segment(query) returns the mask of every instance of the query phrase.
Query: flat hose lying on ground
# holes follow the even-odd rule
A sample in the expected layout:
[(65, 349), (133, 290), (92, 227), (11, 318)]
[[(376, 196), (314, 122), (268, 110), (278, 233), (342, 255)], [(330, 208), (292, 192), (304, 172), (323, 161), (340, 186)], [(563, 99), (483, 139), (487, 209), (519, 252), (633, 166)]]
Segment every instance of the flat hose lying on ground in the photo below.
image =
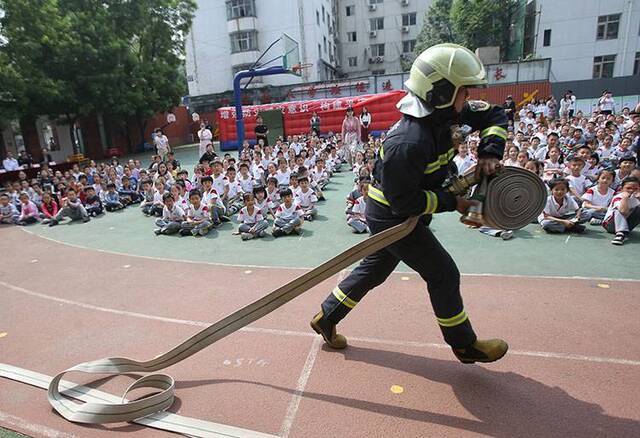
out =
[[(213, 324), (167, 352), (151, 360), (141, 362), (125, 358), (107, 358), (79, 364), (60, 373), (51, 380), (48, 389), (48, 399), (52, 407), (65, 418), (74, 422), (98, 424), (131, 421), (169, 408), (173, 404), (175, 383), (173, 377), (163, 374), (149, 374), (135, 381), (123, 394), (122, 404), (90, 403), (77, 404), (60, 393), (59, 386), (63, 375), (72, 371), (113, 375), (134, 372), (152, 372), (169, 367), (189, 357), (217, 341), (266, 315), (325, 280), (365, 257), (407, 236), (414, 229), (419, 217), (411, 217), (400, 224), (373, 236), (357, 244), (314, 269), (304, 274), (260, 299)], [(141, 388), (151, 388), (161, 392), (130, 402), (125, 398), (129, 392)]]

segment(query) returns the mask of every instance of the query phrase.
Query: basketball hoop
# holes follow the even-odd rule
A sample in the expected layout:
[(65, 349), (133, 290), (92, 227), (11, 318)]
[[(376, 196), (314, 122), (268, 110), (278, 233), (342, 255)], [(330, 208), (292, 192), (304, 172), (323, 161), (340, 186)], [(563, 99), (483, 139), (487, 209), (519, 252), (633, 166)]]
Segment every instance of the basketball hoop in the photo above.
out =
[(298, 64), (294, 64), (291, 68), (291, 73), (292, 73), (298, 76), (301, 76), (303, 70), (311, 68), (313, 64), (311, 63), (296, 63)]

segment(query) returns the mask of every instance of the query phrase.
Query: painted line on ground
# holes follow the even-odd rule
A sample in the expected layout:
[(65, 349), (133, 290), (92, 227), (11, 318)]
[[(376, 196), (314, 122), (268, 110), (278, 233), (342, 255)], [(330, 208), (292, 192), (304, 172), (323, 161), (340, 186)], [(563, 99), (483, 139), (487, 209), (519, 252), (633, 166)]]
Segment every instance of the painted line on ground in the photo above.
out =
[[(43, 299), (106, 313), (177, 324), (201, 327), (208, 327), (212, 322), (195, 321), (151, 315), (142, 313), (102, 307), (48, 295), (33, 291), (1, 281), (0, 285), (10, 290)], [(572, 360), (599, 363), (605, 363), (621, 365), (640, 366), (640, 360), (636, 360), (565, 353), (520, 350), (508, 350), (511, 355)], [(447, 344), (412, 341), (395, 340), (363, 337), (349, 337), (353, 341), (391, 346), (423, 348), (450, 349)], [(283, 336), (316, 337), (316, 333), (254, 327), (244, 327), (238, 331)]]
[(36, 436), (51, 438), (72, 438), (77, 436), (75, 435), (66, 433), (41, 425), (30, 422), (22, 418), (0, 411), (0, 424), (9, 427), (18, 429), (18, 432), (33, 434)]
[[(19, 227), (19, 229), (33, 236), (62, 245), (78, 249), (112, 255), (139, 258), (149, 260), (174, 263), (178, 262), (180, 263), (237, 268), (241, 269), (248, 268), (271, 270), (276, 269), (309, 271), (314, 268), (303, 267), (255, 265), (251, 264), (237, 264), (190, 260), (140, 255), (96, 248), (71, 243), (38, 234), (29, 230), (24, 227)], [(595, 280), (618, 282), (640, 282), (640, 279), (626, 278), (597, 277), (581, 276), (530, 275), (491, 273), (460, 273), (464, 277), (495, 277), (529, 279), (580, 280), (590, 281)], [(419, 275), (418, 273), (410, 271), (394, 271), (394, 274), (409, 275)]]
[(317, 335), (313, 340), (313, 341), (301, 373), (299, 377), (296, 389), (288, 408), (281, 429), (279, 436), (282, 438), (288, 438), (295, 420), (302, 397), (313, 368), (315, 362), (323, 340)]

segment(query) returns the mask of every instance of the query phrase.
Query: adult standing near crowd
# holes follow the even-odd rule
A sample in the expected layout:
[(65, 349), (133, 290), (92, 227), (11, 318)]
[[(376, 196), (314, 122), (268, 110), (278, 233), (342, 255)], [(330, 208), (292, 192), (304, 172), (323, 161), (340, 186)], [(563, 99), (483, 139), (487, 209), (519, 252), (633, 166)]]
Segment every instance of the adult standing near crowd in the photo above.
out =
[(254, 131), (256, 138), (256, 143), (259, 143), (260, 140), (263, 140), (263, 146), (268, 146), (268, 135), (269, 131), (267, 126), (263, 122), (262, 118), (259, 114), (256, 118), (256, 125)]
[(24, 149), (19, 152), (19, 154), (17, 160), (19, 165), (22, 166), (31, 167), (33, 164), (33, 159), (29, 153), (25, 150)]
[(42, 159), (40, 164), (47, 164), (53, 161), (53, 158), (51, 154), (50, 155), (50, 150), (46, 148), (42, 148)]
[(213, 135), (211, 130), (207, 128), (203, 121), (200, 125), (200, 129), (198, 132), (198, 137), (200, 142), (199, 145), (199, 157), (201, 157), (206, 151), (208, 144), (212, 144)]
[(598, 107), (600, 114), (607, 115), (615, 113), (615, 102), (612, 96), (612, 93), (608, 90), (604, 90), (602, 95), (598, 102)]
[[(507, 118), (503, 108), (481, 101), (465, 102), (470, 87), (484, 87), (487, 83), (485, 70), (479, 58), (470, 50), (455, 44), (439, 44), (424, 51), (414, 60), (406, 86), (409, 92), (397, 105), (403, 116), (389, 131), (375, 164), (373, 184), (369, 186), (366, 217), (371, 233), (376, 234), (402, 223), (410, 217), (420, 216), (419, 222), (407, 236), (365, 258), (333, 291), (321, 305), (321, 310), (311, 321), (312, 328), (323, 337), (329, 347), (339, 349), (347, 347), (347, 338), (337, 333), (336, 326), (372, 289), (383, 283), (401, 261), (417, 271), (426, 282), (437, 322), (447, 343), (451, 346), (456, 357), (464, 363), (497, 361), (507, 353), (508, 345), (502, 339), (478, 340), (472, 327), (460, 294), (460, 275), (454, 261), (436, 238), (429, 226), (433, 214), (446, 211), (466, 212), (472, 202), (462, 197), (456, 197), (442, 187), (455, 152), (452, 144), (451, 127), (454, 123), (466, 124), (481, 132), (477, 169), (487, 175), (494, 174), (502, 156), (507, 134)], [(372, 333), (377, 326), (371, 321)]]
[(359, 120), (354, 115), (354, 111), (352, 107), (348, 107), (342, 125), (342, 137), (345, 150), (345, 158), (351, 167), (353, 164), (353, 159), (359, 146), (360, 128)]
[(14, 157), (12, 152), (7, 152), (7, 154), (6, 158), (2, 161), (3, 166), (6, 171), (13, 171), (18, 170), (20, 169), (20, 165), (16, 159)]
[(312, 116), (310, 119), (311, 134), (319, 137), (320, 135), (320, 128), (321, 120), (317, 113), (313, 112)]
[(369, 136), (369, 129), (372, 122), (372, 117), (365, 106), (364, 108), (363, 106), (361, 114), (359, 118), (361, 129), (361, 141), (364, 143), (368, 142)]
[(560, 112), (559, 114), (561, 118), (569, 118), (573, 116), (573, 112), (572, 108), (573, 104), (572, 95), (570, 91), (566, 91), (564, 95), (560, 102)]
[(163, 133), (162, 128), (156, 128), (155, 131), (154, 143), (156, 147), (156, 151), (158, 155), (160, 155), (163, 161), (171, 150), (169, 143), (168, 137)]
[(556, 100), (554, 96), (552, 95), (550, 96), (549, 96), (546, 102), (547, 110), (547, 117), (551, 119), (555, 119), (557, 115), (557, 109), (558, 105)]
[(512, 95), (508, 95), (503, 105), (503, 107), (507, 116), (508, 120), (510, 120), (514, 125), (514, 121), (516, 109), (516, 105), (512, 97)]

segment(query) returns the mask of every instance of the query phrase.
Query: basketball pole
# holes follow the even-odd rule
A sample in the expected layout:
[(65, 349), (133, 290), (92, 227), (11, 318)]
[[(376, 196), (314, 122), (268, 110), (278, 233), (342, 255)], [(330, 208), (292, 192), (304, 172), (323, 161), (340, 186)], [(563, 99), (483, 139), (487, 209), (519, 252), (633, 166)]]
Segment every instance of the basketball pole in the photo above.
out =
[(286, 69), (282, 66), (273, 66), (265, 68), (253, 70), (247, 70), (239, 71), (234, 77), (234, 98), (236, 117), (237, 145), (237, 150), (241, 151), (245, 135), (245, 130), (243, 121), (243, 117), (241, 97), (241, 88), (240, 81), (245, 78), (281, 74), (290, 73), (290, 70)]

